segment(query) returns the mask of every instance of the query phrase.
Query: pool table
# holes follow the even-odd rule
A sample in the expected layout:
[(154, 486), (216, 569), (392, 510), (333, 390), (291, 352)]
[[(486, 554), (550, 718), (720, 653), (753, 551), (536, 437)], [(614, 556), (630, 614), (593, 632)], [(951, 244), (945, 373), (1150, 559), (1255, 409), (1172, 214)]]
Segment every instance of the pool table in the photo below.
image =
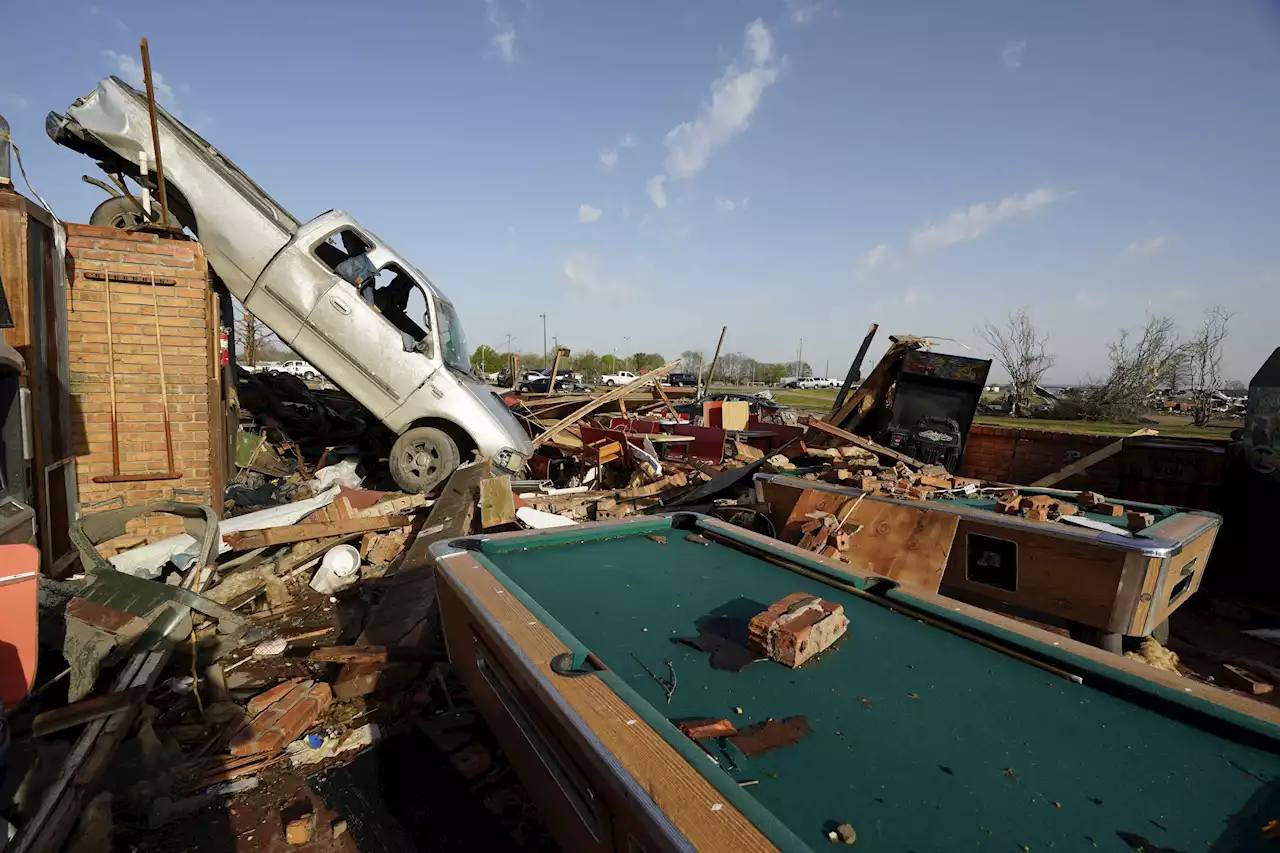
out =
[[(828, 849), (837, 826), (855, 832), (857, 849), (867, 851), (1265, 851), (1280, 812), (1280, 715), (1276, 709), (951, 599), (863, 576), (773, 539), (690, 513), (445, 541), (434, 546), (439, 603), (450, 658), (564, 849), (575, 851), (816, 851)], [(796, 670), (768, 660), (729, 668), (687, 639), (713, 634), (730, 643), (751, 616), (796, 591), (842, 606), (850, 625), (837, 644)], [(724, 718), (740, 732), (776, 719), (804, 737), (761, 753), (734, 739), (690, 739), (679, 724), (703, 718)]]
[[(1107, 503), (1152, 516), (1154, 523), (1135, 535), (1127, 530), (1125, 516), (1107, 516), (1079, 509), (1078, 516), (1094, 526), (1084, 527), (1065, 521), (1037, 521), (996, 512), (996, 498), (990, 492), (917, 501), (868, 492), (847, 522), (862, 527), (850, 538), (851, 563), (865, 574), (883, 574), (906, 585), (943, 593), (973, 603), (1069, 628), (1073, 636), (1118, 653), (1124, 637), (1163, 636), (1169, 616), (1198, 590), (1221, 521), (1220, 515), (1196, 510), (1108, 499)], [(766, 503), (781, 539), (797, 541), (796, 529), (809, 511), (841, 512), (865, 494), (859, 489), (788, 475), (756, 475), (757, 498)], [(1015, 492), (1021, 497), (1044, 495), (1075, 506), (1081, 492), (1008, 486), (1000, 492)]]

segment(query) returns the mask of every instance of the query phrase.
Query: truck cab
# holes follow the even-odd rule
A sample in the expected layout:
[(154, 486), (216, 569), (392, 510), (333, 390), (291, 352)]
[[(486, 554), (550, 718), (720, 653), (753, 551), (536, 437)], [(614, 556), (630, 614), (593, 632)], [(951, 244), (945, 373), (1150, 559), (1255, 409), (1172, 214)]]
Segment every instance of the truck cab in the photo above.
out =
[[(497, 468), (520, 474), (533, 450), (528, 436), (502, 400), (471, 376), (466, 340), (454, 305), (423, 273), (385, 242), (341, 210), (332, 210), (304, 223), (296, 219), (209, 143), (158, 106), (156, 110), (171, 216), (199, 239), (220, 282), (301, 357), (376, 415), (397, 437), (389, 457), (391, 473), (402, 490), (421, 493), (437, 487), (473, 451), (491, 458)], [(65, 114), (49, 113), (45, 128), (53, 141), (96, 159), (108, 173), (127, 173), (145, 187), (158, 186), (147, 155), (153, 150), (146, 97), (113, 76), (70, 106)]]

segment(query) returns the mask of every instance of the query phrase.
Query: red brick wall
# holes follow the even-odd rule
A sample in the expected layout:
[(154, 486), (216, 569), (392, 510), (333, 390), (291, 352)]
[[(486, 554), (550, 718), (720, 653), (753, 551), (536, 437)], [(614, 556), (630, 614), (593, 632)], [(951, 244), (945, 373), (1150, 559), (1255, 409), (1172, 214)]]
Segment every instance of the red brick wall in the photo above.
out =
[[(1118, 437), (974, 425), (971, 429), (961, 472), (962, 476), (1018, 484), (1028, 484), (1061, 469), (1074, 460), (1090, 454), (1115, 441)], [(1118, 469), (1114, 457), (1090, 467), (1090, 487), (1106, 492), (1106, 482), (1111, 482), (1113, 492)]]
[[(197, 490), (217, 508), (221, 503), (212, 496), (211, 463), (209, 356), (210, 313), (208, 268), (201, 246), (195, 242), (87, 225), (67, 224), (71, 279), (67, 298), (72, 430), (82, 512), (93, 512), (91, 505), (121, 494), (128, 505), (173, 499), (174, 489)], [(93, 476), (112, 474), (110, 375), (114, 372), (121, 473), (160, 472), (167, 468), (157, 342), (151, 284), (110, 283), (114, 366), (109, 358), (105, 282), (86, 279), (85, 273), (109, 273), (177, 280), (176, 286), (157, 286), (156, 292), (176, 468), (184, 474), (180, 479), (112, 484), (93, 483)], [(165, 518), (163, 524), (137, 524), (136, 533), (156, 535), (180, 530), (178, 520)]]

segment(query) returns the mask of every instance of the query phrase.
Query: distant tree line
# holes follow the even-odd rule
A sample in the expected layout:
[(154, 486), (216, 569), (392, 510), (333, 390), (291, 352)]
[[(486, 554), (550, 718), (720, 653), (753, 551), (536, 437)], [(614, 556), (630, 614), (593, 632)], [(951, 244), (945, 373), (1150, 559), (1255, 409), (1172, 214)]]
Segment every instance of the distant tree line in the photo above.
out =
[[(753, 382), (776, 386), (783, 377), (794, 376), (801, 377), (814, 375), (808, 362), (771, 363), (758, 361), (741, 353), (722, 353), (709, 382), (742, 386)], [(668, 361), (662, 354), (639, 352), (627, 356), (599, 355), (590, 349), (561, 359), (560, 368), (573, 370), (589, 381), (595, 381), (602, 375), (625, 371), (637, 373), (658, 368)], [(511, 353), (501, 352), (487, 345), (480, 345), (471, 355), (471, 364), (474, 370), (488, 374), (499, 372), (510, 364)], [(701, 350), (685, 350), (680, 355), (679, 371), (702, 376), (711, 368), (710, 360)], [(521, 370), (539, 370), (551, 368), (555, 353), (517, 353)]]

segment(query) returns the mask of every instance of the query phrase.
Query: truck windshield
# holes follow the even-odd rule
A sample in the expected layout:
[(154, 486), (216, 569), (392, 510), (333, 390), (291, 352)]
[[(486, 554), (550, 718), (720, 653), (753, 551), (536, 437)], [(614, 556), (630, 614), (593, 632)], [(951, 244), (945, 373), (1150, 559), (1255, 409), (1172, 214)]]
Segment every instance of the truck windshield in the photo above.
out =
[(470, 372), (470, 353), (466, 343), (462, 326), (452, 303), (442, 299), (436, 299), (436, 309), (443, 359), (446, 364), (462, 372)]

